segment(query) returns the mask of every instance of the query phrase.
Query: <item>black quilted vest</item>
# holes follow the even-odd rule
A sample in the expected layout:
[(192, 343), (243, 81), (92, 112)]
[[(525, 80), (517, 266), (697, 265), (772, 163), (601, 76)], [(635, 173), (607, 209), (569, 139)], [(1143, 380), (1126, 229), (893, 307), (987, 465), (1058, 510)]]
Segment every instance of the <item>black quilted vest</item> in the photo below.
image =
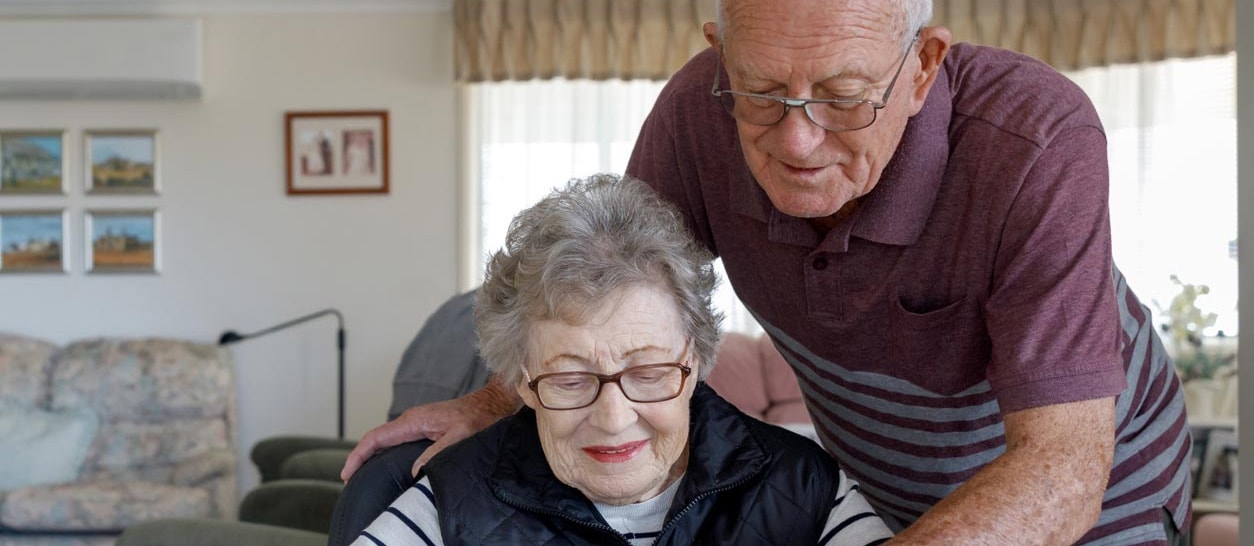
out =
[[(690, 461), (656, 545), (747, 544), (809, 545), (816, 544), (834, 500), (838, 477), (836, 463), (813, 442), (791, 432), (760, 422), (740, 412), (704, 384), (699, 384), (691, 403)], [(592, 504), (579, 491), (556, 480), (541, 450), (534, 412), (526, 409), (443, 451), (423, 468), (431, 480), (445, 545), (590, 545), (627, 544), (626, 540), (608, 526)]]

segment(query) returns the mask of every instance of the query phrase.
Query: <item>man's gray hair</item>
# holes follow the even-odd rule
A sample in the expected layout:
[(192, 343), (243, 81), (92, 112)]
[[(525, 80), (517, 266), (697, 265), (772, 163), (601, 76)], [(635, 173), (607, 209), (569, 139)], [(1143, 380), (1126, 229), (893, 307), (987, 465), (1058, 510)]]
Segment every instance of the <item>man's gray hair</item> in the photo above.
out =
[(671, 296), (699, 367), (699, 379), (704, 379), (714, 367), (722, 316), (712, 308), (711, 298), (718, 279), (711, 266), (712, 254), (692, 239), (679, 212), (638, 179), (603, 174), (572, 181), (512, 219), (505, 247), (492, 256), (474, 306), (480, 352), (488, 367), (508, 385), (518, 385), (529, 357), (527, 350), (531, 326), (537, 321), (555, 319), (571, 324), (583, 324), (617, 296), (620, 289), (631, 287), (651, 287)]
[[(897, 13), (894, 19), (894, 26), (891, 30), (900, 36), (902, 50), (914, 39), (915, 33), (928, 24), (932, 18), (933, 6), (932, 0), (896, 0), (901, 9)], [(715, 0), (717, 21), (718, 35), (720, 42), (725, 43), (725, 30), (727, 26), (727, 5), (739, 0)]]

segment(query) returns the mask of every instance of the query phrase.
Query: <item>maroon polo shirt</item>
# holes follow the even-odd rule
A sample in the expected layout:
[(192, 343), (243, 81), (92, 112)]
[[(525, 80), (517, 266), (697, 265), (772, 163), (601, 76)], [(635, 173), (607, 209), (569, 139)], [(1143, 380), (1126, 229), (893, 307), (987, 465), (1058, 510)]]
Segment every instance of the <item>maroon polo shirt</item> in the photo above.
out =
[(709, 92), (717, 57), (711, 49), (693, 58), (665, 87), (643, 128), (627, 170), (679, 206), (695, 236), (723, 259), (732, 286), (793, 366), (824, 445), (856, 479), (890, 525), (902, 528), (1004, 451), (1003, 415), (1024, 409), (1118, 395), (1119, 445), (1101, 520), (1081, 543), (1154, 543), (1163, 539), (1162, 508), (1169, 510), (1181, 527), (1188, 521), (1188, 435), (1179, 385), (1143, 308), (1112, 264), (1107, 197), (1106, 140), (1098, 117), (1082, 91), (1047, 65), (1008, 51), (958, 44), (951, 50), (921, 112), (910, 119), (901, 143), (877, 184), (851, 216), (825, 235), (774, 208), (745, 165), (734, 122)]

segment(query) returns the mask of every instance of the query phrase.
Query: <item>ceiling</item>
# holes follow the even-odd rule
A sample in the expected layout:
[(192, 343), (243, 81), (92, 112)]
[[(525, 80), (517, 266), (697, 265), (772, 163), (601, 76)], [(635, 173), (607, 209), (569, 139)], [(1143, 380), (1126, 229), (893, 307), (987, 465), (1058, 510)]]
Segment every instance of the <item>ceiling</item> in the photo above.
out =
[(366, 13), (375, 12), (436, 12), (449, 11), (453, 0), (0, 0), (0, 16), (105, 16), (174, 15), (225, 13), (299, 13), (344, 12)]

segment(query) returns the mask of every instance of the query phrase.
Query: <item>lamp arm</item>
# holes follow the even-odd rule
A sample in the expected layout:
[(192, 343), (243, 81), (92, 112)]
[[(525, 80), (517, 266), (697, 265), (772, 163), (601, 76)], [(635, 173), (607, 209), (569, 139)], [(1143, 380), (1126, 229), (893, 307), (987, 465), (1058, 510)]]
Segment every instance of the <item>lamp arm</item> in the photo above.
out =
[(344, 414), (345, 402), (345, 355), (346, 337), (343, 315), (337, 309), (329, 308), (296, 318), (268, 328), (247, 334), (240, 334), (234, 331), (224, 331), (219, 340), (219, 345), (226, 345), (269, 334), (278, 331), (327, 315), (335, 315), (337, 322), (337, 347), (338, 351), (337, 366), (337, 431), (339, 439), (345, 439), (345, 418)]
[[(341, 312), (335, 309), (328, 308), (323, 310), (308, 314), (259, 331), (246, 334), (239, 334), (238, 338), (223, 342), (220, 344), (227, 344), (252, 338), (263, 336), (278, 331), (327, 315), (335, 315), (339, 328), (342, 333), (344, 326), (344, 320)], [(344, 343), (341, 333), (340, 345), (342, 347)]]

